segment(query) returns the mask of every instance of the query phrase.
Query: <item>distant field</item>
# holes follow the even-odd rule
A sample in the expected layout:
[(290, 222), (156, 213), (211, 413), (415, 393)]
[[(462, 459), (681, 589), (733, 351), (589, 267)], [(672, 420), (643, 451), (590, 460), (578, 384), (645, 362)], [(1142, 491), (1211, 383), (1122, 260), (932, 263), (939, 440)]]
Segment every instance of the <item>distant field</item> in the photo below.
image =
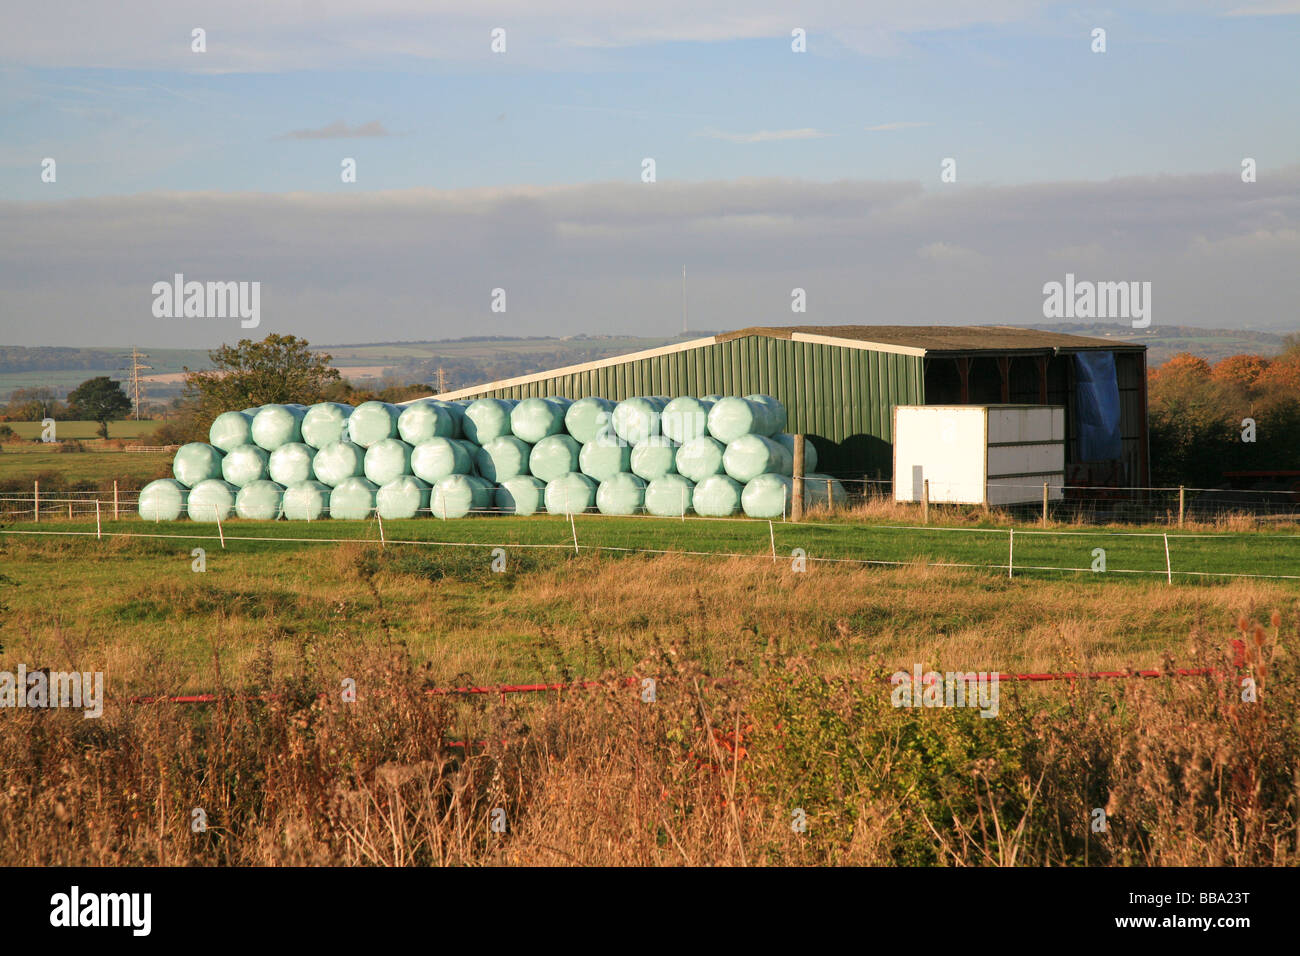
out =
[(171, 474), (172, 455), (168, 453), (135, 453), (119, 451), (89, 451), (78, 453), (59, 453), (42, 450), (45, 446), (0, 443), (0, 483), (12, 488), (28, 486), (39, 477), (54, 473), (65, 487), (94, 487), (103, 481), (122, 480), (131, 486)]
[[(56, 438), (63, 439), (91, 440), (99, 438), (99, 423), (90, 421), (73, 421), (57, 421), (55, 426)], [(107, 425), (109, 438), (135, 438), (155, 431), (161, 423), (151, 420), (124, 420), (111, 422)], [(41, 422), (5, 422), (23, 439), (35, 439), (41, 436), (43, 429)]]

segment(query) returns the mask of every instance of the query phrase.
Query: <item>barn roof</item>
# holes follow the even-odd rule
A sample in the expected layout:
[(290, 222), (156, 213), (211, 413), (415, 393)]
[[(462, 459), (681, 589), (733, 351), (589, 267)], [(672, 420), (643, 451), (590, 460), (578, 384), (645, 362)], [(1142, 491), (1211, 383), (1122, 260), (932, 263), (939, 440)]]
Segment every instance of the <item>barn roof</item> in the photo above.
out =
[(849, 326), (803, 326), (753, 327), (720, 334), (716, 337), (719, 342), (754, 334), (780, 338), (836, 340), (859, 347), (883, 346), (890, 350), (899, 349), (918, 350), (926, 355), (988, 352), (1118, 350), (1142, 350), (1146, 346), (1107, 339), (1011, 326), (933, 326), (853, 325)]

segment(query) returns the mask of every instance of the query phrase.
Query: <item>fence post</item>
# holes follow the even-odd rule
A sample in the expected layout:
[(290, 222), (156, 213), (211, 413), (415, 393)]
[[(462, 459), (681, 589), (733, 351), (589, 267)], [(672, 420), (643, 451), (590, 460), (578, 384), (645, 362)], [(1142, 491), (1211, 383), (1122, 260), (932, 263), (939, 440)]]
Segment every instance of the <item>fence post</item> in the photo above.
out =
[(38, 523), (39, 521), (39, 506), (40, 502), (39, 497), (39, 480), (34, 481), (34, 521)]
[(930, 487), (928, 478), (923, 480), (923, 524), (928, 525), (929, 521)]
[(381, 543), (381, 550), (386, 547), (385, 535), (382, 520), (382, 516), (376, 508), (376, 513)]
[(221, 544), (221, 548), (225, 550), (224, 534), (221, 523), (220, 517), (218, 512), (216, 519)]
[(97, 540), (103, 539), (102, 537), (100, 502), (97, 497), (95, 502), (96, 508), (96, 518)]
[(113, 480), (113, 517), (115, 521), (118, 520), (119, 515), (118, 506), (118, 484), (117, 480)]
[(777, 558), (775, 545), (774, 526), (771, 520), (769, 520), (769, 530), (770, 534), (772, 555), (774, 564), (777, 562)]
[(1009, 579), (1013, 578), (1014, 554), (1014, 528), (1009, 529), (1009, 552), (1008, 575)]
[(794, 522), (801, 522), (803, 515), (804, 493), (804, 470), (805, 464), (804, 439), (802, 434), (794, 434), (793, 439), (793, 456), (791, 506), (790, 520)]
[(1181, 529), (1184, 526), (1185, 514), (1185, 487), (1181, 485), (1179, 487), (1179, 511), (1178, 524)]
[(1169, 546), (1167, 533), (1163, 534), (1167, 567), (1167, 577), (1168, 583), (1172, 585), (1172, 571)]
[(1042, 501), (1042, 516), (1041, 523), (1043, 527), (1047, 527), (1048, 523), (1049, 497), (1049, 486), (1047, 481), (1043, 482)]

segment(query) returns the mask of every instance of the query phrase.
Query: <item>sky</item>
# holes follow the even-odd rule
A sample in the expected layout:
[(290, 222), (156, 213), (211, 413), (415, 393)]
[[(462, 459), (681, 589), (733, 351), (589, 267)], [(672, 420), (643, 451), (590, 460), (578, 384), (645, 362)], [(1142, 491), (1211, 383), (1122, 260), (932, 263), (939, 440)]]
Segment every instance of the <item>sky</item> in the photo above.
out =
[[(1044, 284), (1066, 278), (1151, 283), (1151, 323), (1287, 331), (1300, 325), (1300, 0), (1132, 3), (1118, 8), (1018, 1), (885, 3), (663, 2), (615, 5), (584, 0), (454, 3), (431, 0), (46, 3), (9, 8), (0, 37), (0, 345), (205, 347), (269, 332), (294, 333), (321, 344), (486, 335), (673, 334), (682, 330), (682, 266), (688, 326), (715, 330), (758, 324), (1015, 324), (1043, 321)], [(153, 285), (181, 273), (187, 281), (260, 283), (258, 326), (245, 329), (237, 317), (159, 317)], [(806, 312), (792, 312), (793, 290), (802, 289)]]

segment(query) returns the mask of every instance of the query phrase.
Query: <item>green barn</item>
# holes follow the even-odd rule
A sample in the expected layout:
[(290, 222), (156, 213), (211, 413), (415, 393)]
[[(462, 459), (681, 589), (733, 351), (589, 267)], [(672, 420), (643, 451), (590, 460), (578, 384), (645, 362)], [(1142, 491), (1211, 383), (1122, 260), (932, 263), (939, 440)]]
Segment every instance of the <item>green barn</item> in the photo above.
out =
[(770, 394), (788, 409), (788, 431), (807, 434), (817, 447), (821, 470), (849, 480), (890, 476), (892, 457), (892, 408), (904, 404), (1052, 404), (1066, 407), (1068, 484), (1133, 487), (1149, 485), (1146, 346), (1018, 327), (854, 326), (750, 327), (591, 362), (450, 391), (437, 396), (444, 399), (562, 395), (575, 399), (593, 394), (616, 400), (642, 395)]

